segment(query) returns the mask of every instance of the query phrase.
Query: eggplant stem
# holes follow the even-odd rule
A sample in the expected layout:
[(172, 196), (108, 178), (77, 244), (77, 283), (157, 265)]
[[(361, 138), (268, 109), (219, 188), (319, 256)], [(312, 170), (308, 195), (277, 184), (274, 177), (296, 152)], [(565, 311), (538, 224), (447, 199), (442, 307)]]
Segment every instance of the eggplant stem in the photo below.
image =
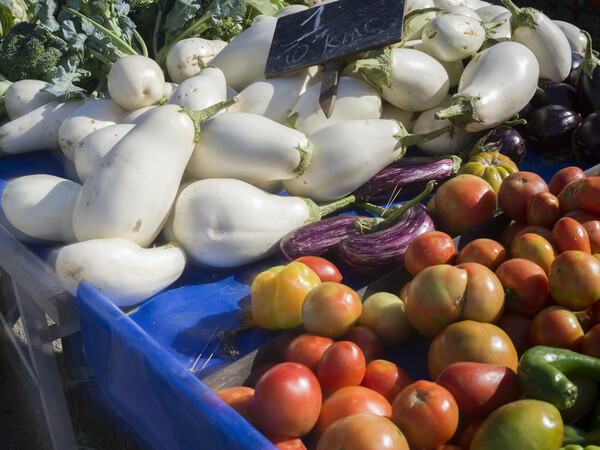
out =
[(404, 147), (408, 147), (432, 140), (440, 136), (449, 132), (453, 128), (449, 125), (442, 128), (427, 133), (419, 134), (409, 134), (404, 136), (399, 139), (401, 143)]
[(356, 202), (356, 197), (353, 195), (350, 195), (322, 205), (319, 205), (311, 199), (303, 197), (298, 197), (306, 202), (309, 208), (309, 215), (305, 223), (310, 223), (319, 221), (323, 217), (341, 210)]
[(194, 123), (195, 129), (195, 133), (194, 142), (198, 142), (201, 130), (200, 125), (205, 121), (216, 114), (220, 111), (234, 104), (239, 100), (235, 96), (233, 99), (220, 102), (210, 106), (202, 110), (197, 111), (193, 111), (185, 106), (181, 108), (180, 112), (187, 114), (191, 118)]
[(403, 216), (406, 211), (429, 195), (432, 191), (437, 182), (432, 180), (428, 182), (425, 188), (421, 193), (411, 200), (391, 209), (386, 215), (385, 219), (376, 223), (371, 220), (358, 219), (353, 225), (363, 234), (367, 234), (379, 231), (385, 229), (394, 224)]
[(295, 168), (294, 173), (298, 174), (298, 176), (302, 175), (310, 163), (314, 146), (309, 139), (306, 146), (298, 146), (298, 150), (300, 154), (300, 161), (297, 167)]
[(586, 75), (591, 79), (593, 78), (593, 74), (595, 69), (600, 63), (600, 61), (594, 56), (592, 48), (592, 39), (588, 32), (584, 30), (580, 30), (584, 35), (586, 39), (586, 45), (584, 57), (580, 64), (577, 74), (577, 78), (578, 80), (582, 72)]
[(529, 7), (524, 7), (520, 8), (514, 3), (510, 0), (501, 0), (504, 6), (510, 11), (511, 15), (510, 19), (511, 31), (521, 27), (526, 27), (533, 28), (537, 23), (534, 16), (534, 13), (539, 13), (539, 10)]
[(481, 122), (481, 121), (475, 111), (475, 102), (479, 100), (481, 97), (474, 96), (470, 96), (459, 94), (455, 94), (452, 98), (450, 105), (448, 107), (437, 112), (434, 116), (437, 120), (448, 119), (456, 128), (464, 129), (468, 123)]

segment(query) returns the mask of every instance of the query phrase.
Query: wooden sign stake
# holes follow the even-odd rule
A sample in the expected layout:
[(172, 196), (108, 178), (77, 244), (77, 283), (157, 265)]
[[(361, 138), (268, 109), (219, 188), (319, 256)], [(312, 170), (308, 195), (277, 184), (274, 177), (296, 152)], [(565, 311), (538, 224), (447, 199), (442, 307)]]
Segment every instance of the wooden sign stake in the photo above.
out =
[(339, 59), (335, 59), (324, 62), (324, 68), (323, 79), (320, 92), (319, 103), (322, 109), (325, 114), (326, 118), (330, 118), (332, 114), (335, 104), (340, 68), (341, 64)]

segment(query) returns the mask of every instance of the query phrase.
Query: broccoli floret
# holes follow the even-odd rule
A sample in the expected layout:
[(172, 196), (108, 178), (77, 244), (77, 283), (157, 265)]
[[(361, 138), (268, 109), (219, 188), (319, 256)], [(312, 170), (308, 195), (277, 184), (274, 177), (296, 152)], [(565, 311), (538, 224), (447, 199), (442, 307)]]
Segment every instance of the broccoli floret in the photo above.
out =
[(65, 41), (54, 35), (44, 28), (27, 22), (20, 22), (12, 27), (0, 43), (0, 72), (4, 73), (11, 81), (18, 81), (24, 79), (37, 79), (50, 82), (56, 76), (58, 67), (66, 63), (68, 47)]

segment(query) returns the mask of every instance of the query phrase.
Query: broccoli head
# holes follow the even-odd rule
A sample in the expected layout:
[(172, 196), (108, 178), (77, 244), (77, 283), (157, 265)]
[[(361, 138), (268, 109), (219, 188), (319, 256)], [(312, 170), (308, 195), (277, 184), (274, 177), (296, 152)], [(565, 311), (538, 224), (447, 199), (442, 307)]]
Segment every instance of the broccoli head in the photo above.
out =
[(64, 40), (52, 34), (45, 28), (26, 22), (20, 22), (13, 26), (0, 42), (0, 72), (5, 74), (10, 80), (15, 81), (26, 79), (36, 79), (50, 82), (56, 76), (58, 68), (66, 63), (67, 59), (68, 45)]

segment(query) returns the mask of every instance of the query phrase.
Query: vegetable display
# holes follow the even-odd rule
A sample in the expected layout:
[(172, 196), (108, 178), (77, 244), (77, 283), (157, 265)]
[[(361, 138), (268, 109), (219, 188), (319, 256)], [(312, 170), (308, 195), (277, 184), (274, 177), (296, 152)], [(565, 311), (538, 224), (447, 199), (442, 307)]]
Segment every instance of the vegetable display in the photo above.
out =
[[(88, 282), (122, 308), (138, 305), (178, 282), (186, 270), (202, 269), (215, 278), (244, 271), (254, 325), (273, 331), (298, 332), (303, 337), (285, 350), (285, 359), (258, 376), (252, 389), (220, 396), (277, 446), (292, 444), (320, 449), (361, 442), (372, 432), (371, 443), (393, 441), (398, 448), (557, 448), (566, 444), (565, 425), (581, 417), (571, 409), (585, 383), (596, 383), (600, 352), (600, 177), (573, 166), (556, 174), (550, 182), (521, 166), (527, 151), (540, 158), (575, 158), (582, 166), (600, 162), (598, 58), (588, 33), (507, 0), (500, 6), (481, 1), (408, 0), (405, 40), (343, 59), (333, 113), (327, 118), (318, 102), (325, 80), (321, 64), (266, 79), (264, 71), (278, 17), (318, 6), (264, 0), (55, 2), (44, 0), (0, 34), (0, 86), (5, 118), (0, 128), (0, 158), (28, 157), (27, 153), (50, 152), (65, 165), (65, 178), (43, 174), (15, 177), (2, 186), (2, 212), (25, 242), (57, 246), (52, 262), (63, 288), (75, 296), (80, 282)], [(389, 355), (415, 337), (426, 344), (428, 379), (413, 379)], [(367, 279), (392, 273), (404, 281), (392, 292), (366, 290), (365, 298), (344, 282), (348, 274)], [(504, 220), (512, 223), (503, 233), (482, 237), (487, 225)]]

